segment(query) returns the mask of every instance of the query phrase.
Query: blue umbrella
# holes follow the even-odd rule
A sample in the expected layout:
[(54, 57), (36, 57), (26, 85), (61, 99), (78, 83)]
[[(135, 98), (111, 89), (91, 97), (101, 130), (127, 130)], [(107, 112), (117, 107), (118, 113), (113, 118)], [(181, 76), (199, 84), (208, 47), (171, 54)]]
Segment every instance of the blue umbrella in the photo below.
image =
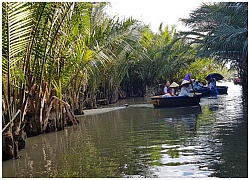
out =
[(208, 81), (213, 78), (215, 78), (216, 82), (218, 80), (222, 80), (224, 78), (221, 74), (217, 73), (212, 73), (208, 75), (205, 79)]

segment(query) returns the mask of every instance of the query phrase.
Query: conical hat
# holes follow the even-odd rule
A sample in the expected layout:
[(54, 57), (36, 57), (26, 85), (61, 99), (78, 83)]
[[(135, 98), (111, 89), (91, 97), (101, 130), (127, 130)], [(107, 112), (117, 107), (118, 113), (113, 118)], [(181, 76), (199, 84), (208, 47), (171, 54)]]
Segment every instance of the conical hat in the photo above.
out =
[(179, 85), (175, 82), (174, 82), (168, 87), (172, 88), (179, 87)]
[(191, 81), (184, 80), (183, 80), (181, 84), (182, 85), (191, 83), (189, 82)]

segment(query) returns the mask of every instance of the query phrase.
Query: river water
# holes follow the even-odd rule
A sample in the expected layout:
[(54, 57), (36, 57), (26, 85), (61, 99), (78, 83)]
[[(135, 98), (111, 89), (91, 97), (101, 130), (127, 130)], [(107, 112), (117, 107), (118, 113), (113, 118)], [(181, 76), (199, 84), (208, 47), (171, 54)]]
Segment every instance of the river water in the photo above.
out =
[[(248, 135), (247, 108), (242, 99), (242, 95), (241, 86), (235, 85), (231, 82), (222, 84), (229, 86), (228, 95), (219, 95), (217, 99), (201, 98), (200, 107), (161, 109), (156, 109), (151, 104), (150, 99), (146, 98), (138, 98), (120, 101), (113, 106), (120, 106), (120, 108), (114, 108), (115, 110), (100, 114), (90, 115), (79, 117), (80, 125), (67, 127), (64, 131), (50, 133), (34, 137), (28, 138), (25, 149), (19, 151), (20, 159), (5, 161), (2, 164), (2, 177), (121, 177), (125, 178), (154, 177), (165, 178), (172, 177), (185, 178), (200, 177), (204, 178), (209, 177), (248, 177)], [(122, 106), (126, 103), (130, 105), (127, 107)]]

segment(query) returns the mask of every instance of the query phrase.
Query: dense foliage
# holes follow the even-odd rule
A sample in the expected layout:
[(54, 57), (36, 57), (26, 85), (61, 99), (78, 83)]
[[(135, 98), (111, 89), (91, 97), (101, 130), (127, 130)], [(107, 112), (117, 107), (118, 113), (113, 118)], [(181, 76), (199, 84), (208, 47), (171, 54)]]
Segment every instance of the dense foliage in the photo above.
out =
[(192, 44), (198, 44), (199, 50), (198, 55), (203, 56), (210, 57), (214, 57), (218, 63), (230, 63), (232, 68), (236, 69), (239, 73), (241, 77), (244, 89), (246, 89), (248, 81), (247, 80), (248, 75), (247, 71), (248, 67), (248, 2), (222, 2), (218, 3), (204, 3), (197, 9), (191, 13), (189, 19), (181, 19), (187, 26), (191, 28), (191, 32), (182, 32), (183, 35), (187, 36)]
[[(148, 26), (132, 18), (121, 20), (115, 17), (108, 16), (104, 11), (108, 3), (101, 2), (2, 2), (2, 74), (3, 124), (5, 130), (9, 129), (12, 132), (18, 132), (29, 125), (37, 134), (46, 131), (48, 124), (54, 122), (50, 119), (54, 111), (56, 121), (54, 125), (57, 130), (63, 129), (65, 118), (63, 114), (66, 110), (71, 117), (68, 107), (77, 114), (81, 114), (85, 108), (96, 108), (99, 102), (111, 103), (115, 102), (120, 98), (137, 95), (142, 96), (156, 93), (158, 85), (168, 80), (180, 82), (187, 73), (191, 73), (193, 78), (203, 79), (211, 71), (221, 71), (223, 62), (229, 62), (238, 69), (244, 81), (247, 82), (247, 3), (224, 3), (206, 4), (192, 13), (190, 19), (185, 20), (186, 24), (193, 28), (192, 34), (196, 35), (192, 41), (176, 32), (175, 27), (164, 27), (160, 24), (158, 33), (153, 33)], [(198, 57), (201, 53), (204, 57)], [(213, 54), (213, 58), (207, 56)]]

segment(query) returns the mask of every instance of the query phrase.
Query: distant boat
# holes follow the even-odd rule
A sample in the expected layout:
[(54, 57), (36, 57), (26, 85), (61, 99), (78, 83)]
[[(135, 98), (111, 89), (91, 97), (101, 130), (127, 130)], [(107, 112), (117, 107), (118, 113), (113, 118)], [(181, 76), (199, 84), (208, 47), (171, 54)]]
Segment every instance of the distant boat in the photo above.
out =
[(241, 84), (241, 81), (239, 77), (236, 78), (235, 79), (234, 77), (233, 82), (235, 85), (240, 84)]
[[(196, 91), (195, 92), (202, 93), (202, 96), (211, 96), (216, 94), (216, 93), (215, 89), (211, 89), (207, 87), (203, 87), (199, 89), (194, 90)], [(216, 86), (218, 91), (219, 95), (223, 94), (227, 94), (228, 86)], [(193, 94), (194, 92), (195, 91), (191, 91)]]
[(239, 76), (237, 76), (239, 75), (235, 73), (233, 78), (233, 82), (235, 85), (240, 84), (241, 84), (241, 81)]
[(199, 106), (200, 99), (201, 97), (201, 93), (196, 93), (196, 95), (195, 97), (181, 96), (161, 97), (163, 96), (161, 95), (151, 97), (151, 100), (154, 107), (178, 107), (195, 106)]
[[(217, 95), (215, 96), (222, 94), (227, 94), (228, 86), (216, 86), (216, 89), (212, 88), (211, 90), (209, 87), (204, 87), (204, 86), (199, 89), (197, 89), (190, 91), (193, 93), (195, 92), (202, 93), (202, 96), (212, 96)], [(210, 73), (212, 74), (208, 74), (205, 79), (208, 81), (209, 81), (213, 79), (217, 80), (215, 81), (222, 80), (224, 78), (221, 74), (217, 73)], [(216, 91), (217, 89), (217, 93)]]

